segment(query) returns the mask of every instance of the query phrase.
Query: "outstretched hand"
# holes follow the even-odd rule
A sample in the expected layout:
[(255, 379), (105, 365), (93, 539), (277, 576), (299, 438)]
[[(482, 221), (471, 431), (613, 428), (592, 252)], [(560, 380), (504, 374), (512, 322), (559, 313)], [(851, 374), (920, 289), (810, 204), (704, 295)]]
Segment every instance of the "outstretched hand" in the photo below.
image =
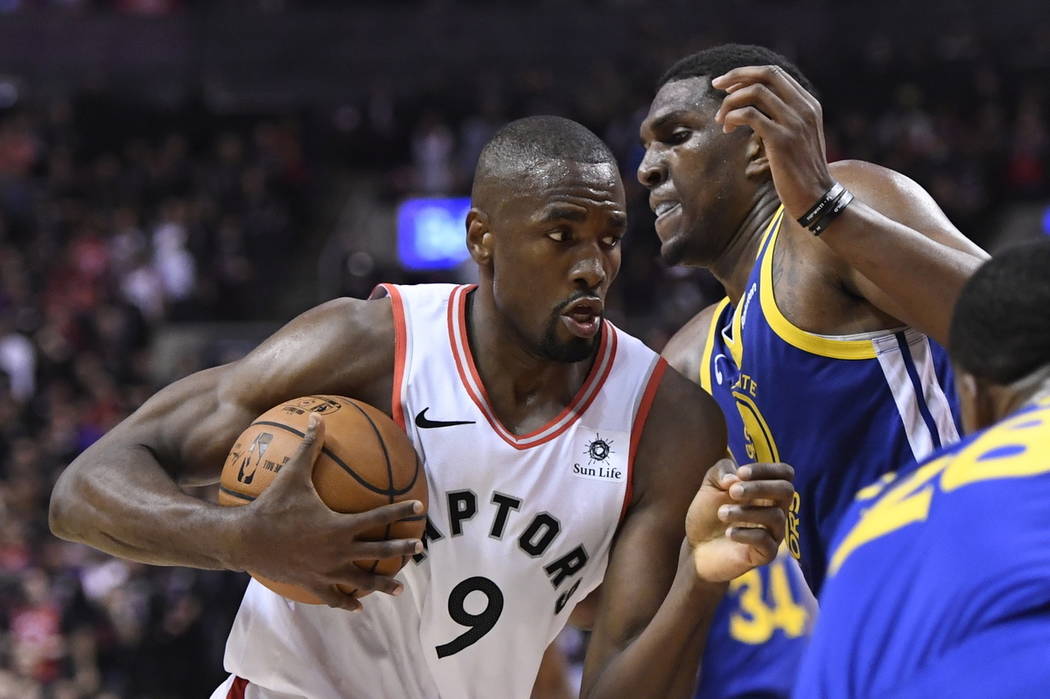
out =
[(795, 219), (802, 217), (834, 183), (827, 166), (821, 104), (779, 65), (739, 67), (713, 79), (711, 85), (728, 93), (715, 117), (727, 134), (741, 126), (748, 126), (761, 138), (769, 163), (775, 187), (788, 215)]
[(708, 582), (727, 582), (756, 567), (772, 561), (785, 534), (787, 510), (794, 494), (792, 466), (781, 463), (753, 463), (738, 468), (731, 459), (722, 459), (710, 468), (687, 513), (686, 532), (697, 574), (701, 580)]

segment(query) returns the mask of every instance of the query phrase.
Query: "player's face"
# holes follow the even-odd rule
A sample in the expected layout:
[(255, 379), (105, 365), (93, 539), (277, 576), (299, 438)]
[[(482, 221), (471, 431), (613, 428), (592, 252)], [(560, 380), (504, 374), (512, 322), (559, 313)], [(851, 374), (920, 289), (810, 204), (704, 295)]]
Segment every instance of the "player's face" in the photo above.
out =
[(646, 151), (637, 173), (638, 179), (650, 192), (650, 206), (657, 216), (655, 228), (662, 244), (661, 255), (668, 264), (682, 263), (707, 266), (717, 260), (746, 214), (756, 187), (745, 175), (748, 129), (738, 129), (728, 136), (714, 119), (719, 103), (709, 96), (709, 79), (697, 77), (666, 83), (658, 92), (640, 129), (640, 136)]
[(598, 342), (607, 290), (620, 268), (620, 241), (626, 230), (626, 210), (623, 186), (615, 165), (555, 161), (530, 171), (491, 220), (494, 237), (492, 268), (493, 294), (501, 314), (530, 352), (548, 360), (574, 362), (590, 358)]

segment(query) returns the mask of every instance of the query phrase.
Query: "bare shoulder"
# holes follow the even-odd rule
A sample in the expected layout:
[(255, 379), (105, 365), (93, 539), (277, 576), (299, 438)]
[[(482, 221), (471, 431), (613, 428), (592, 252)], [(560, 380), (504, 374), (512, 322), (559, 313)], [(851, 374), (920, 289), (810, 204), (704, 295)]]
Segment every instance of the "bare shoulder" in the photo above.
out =
[(661, 354), (671, 367), (692, 382), (698, 384), (701, 367), (701, 360), (707, 341), (710, 327), (719, 304), (714, 304), (705, 308), (696, 314), (671, 337)]
[[(335, 349), (339, 349), (342, 342), (351, 341), (355, 349), (355, 354), (359, 355), (364, 351), (381, 349), (392, 353), (394, 337), (394, 322), (390, 297), (385, 297), (368, 300), (346, 297), (328, 301), (306, 311), (289, 322), (275, 337), (285, 337), (296, 340), (308, 339), (314, 341), (319, 340)], [(374, 344), (367, 347), (362, 344), (371, 340)]]
[(347, 395), (367, 402), (385, 411), (390, 411), (394, 357), (393, 315), (389, 300), (365, 301), (354, 299), (340, 299), (327, 302), (300, 314), (242, 358), (228, 364), (196, 372), (161, 389), (101, 440), (103, 445), (116, 441), (148, 446), (159, 462), (183, 483), (206, 483), (217, 479), (216, 464), (221, 464), (229, 446), (256, 415), (289, 399), (312, 394)]
[(669, 508), (668, 515), (675, 516), (684, 512), (708, 468), (726, 453), (727, 435), (724, 418), (716, 402), (697, 385), (675, 371), (665, 371), (657, 391), (639, 443), (635, 464), (635, 503), (648, 500), (678, 506)]
[(988, 257), (985, 252), (961, 233), (947, 217), (933, 198), (921, 185), (899, 172), (873, 163), (857, 160), (844, 160), (829, 164), (829, 171), (835, 178), (854, 193), (859, 200), (888, 217), (951, 247), (982, 257)]
[(389, 386), (393, 371), (395, 330), (391, 303), (388, 298), (370, 300), (339, 298), (319, 305), (297, 316), (237, 363), (225, 378), (229, 383), (245, 386), (267, 385), (277, 390), (261, 391), (272, 405), (276, 393), (300, 395), (323, 392), (336, 393), (358, 397), (387, 410), (390, 396), (382, 387)]

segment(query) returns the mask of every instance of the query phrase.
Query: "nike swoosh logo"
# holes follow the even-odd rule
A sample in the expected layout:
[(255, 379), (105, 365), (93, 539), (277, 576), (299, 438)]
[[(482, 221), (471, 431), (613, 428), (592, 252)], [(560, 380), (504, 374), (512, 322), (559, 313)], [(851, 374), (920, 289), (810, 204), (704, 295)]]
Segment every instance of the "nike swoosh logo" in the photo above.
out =
[(475, 421), (440, 421), (427, 419), (426, 414), (430, 407), (426, 407), (415, 416), (415, 423), (417, 427), (424, 429), (445, 427), (468, 424), (475, 424)]

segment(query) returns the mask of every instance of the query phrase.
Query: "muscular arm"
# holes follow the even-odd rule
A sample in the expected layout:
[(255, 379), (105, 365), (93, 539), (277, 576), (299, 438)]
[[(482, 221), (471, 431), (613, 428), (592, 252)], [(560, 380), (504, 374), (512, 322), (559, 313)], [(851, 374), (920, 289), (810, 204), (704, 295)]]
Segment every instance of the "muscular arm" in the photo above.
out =
[(534, 686), (531, 695), (531, 699), (570, 699), (575, 693), (570, 684), (567, 661), (564, 653), (558, 646), (557, 639), (548, 646), (543, 656)]
[[(897, 172), (863, 161), (845, 161), (829, 165), (830, 174), (856, 195), (856, 199), (819, 238), (846, 264), (842, 275), (847, 288), (881, 310), (923, 331), (943, 345), (947, 345), (949, 324), (955, 302), (964, 283), (988, 257), (986, 253), (962, 235), (947, 218), (929, 194), (913, 181)], [(792, 219), (789, 224), (810, 236)]]
[(390, 302), (343, 299), (326, 303), (299, 316), (240, 361), (194, 374), (167, 386), (73, 461), (58, 480), (51, 498), (50, 525), (56, 536), (87, 544), (111, 554), (150, 564), (239, 569), (233, 553), (238, 549), (237, 508), (223, 508), (184, 494), (180, 486), (216, 482), (228, 449), (251, 420), (266, 409), (294, 397), (319, 393), (351, 395), (388, 410), (393, 360), (393, 329)]
[(635, 495), (611, 554), (585, 664), (582, 697), (661, 697), (687, 695), (692, 688), (703, 644), (714, 611), (723, 595), (726, 585), (705, 583), (698, 578), (683, 545), (685, 514), (709, 467), (726, 453), (725, 425), (717, 407), (711, 399), (674, 372), (666, 372), (657, 394), (637, 452), (635, 471)]
[(734, 69), (712, 80), (712, 86), (728, 92), (715, 117), (728, 132), (745, 125), (758, 135), (786, 216), (784, 224), (792, 236), (813, 236), (796, 222), (837, 180), (854, 193), (857, 199), (830, 223), (819, 239), (844, 265), (839, 275), (846, 287), (882, 311), (918, 328), (946, 345), (951, 314), (961, 287), (988, 255), (958, 232), (924, 189), (899, 173), (868, 163), (850, 160), (828, 166), (825, 153), (821, 104), (792, 77), (778, 66), (749, 66)]

